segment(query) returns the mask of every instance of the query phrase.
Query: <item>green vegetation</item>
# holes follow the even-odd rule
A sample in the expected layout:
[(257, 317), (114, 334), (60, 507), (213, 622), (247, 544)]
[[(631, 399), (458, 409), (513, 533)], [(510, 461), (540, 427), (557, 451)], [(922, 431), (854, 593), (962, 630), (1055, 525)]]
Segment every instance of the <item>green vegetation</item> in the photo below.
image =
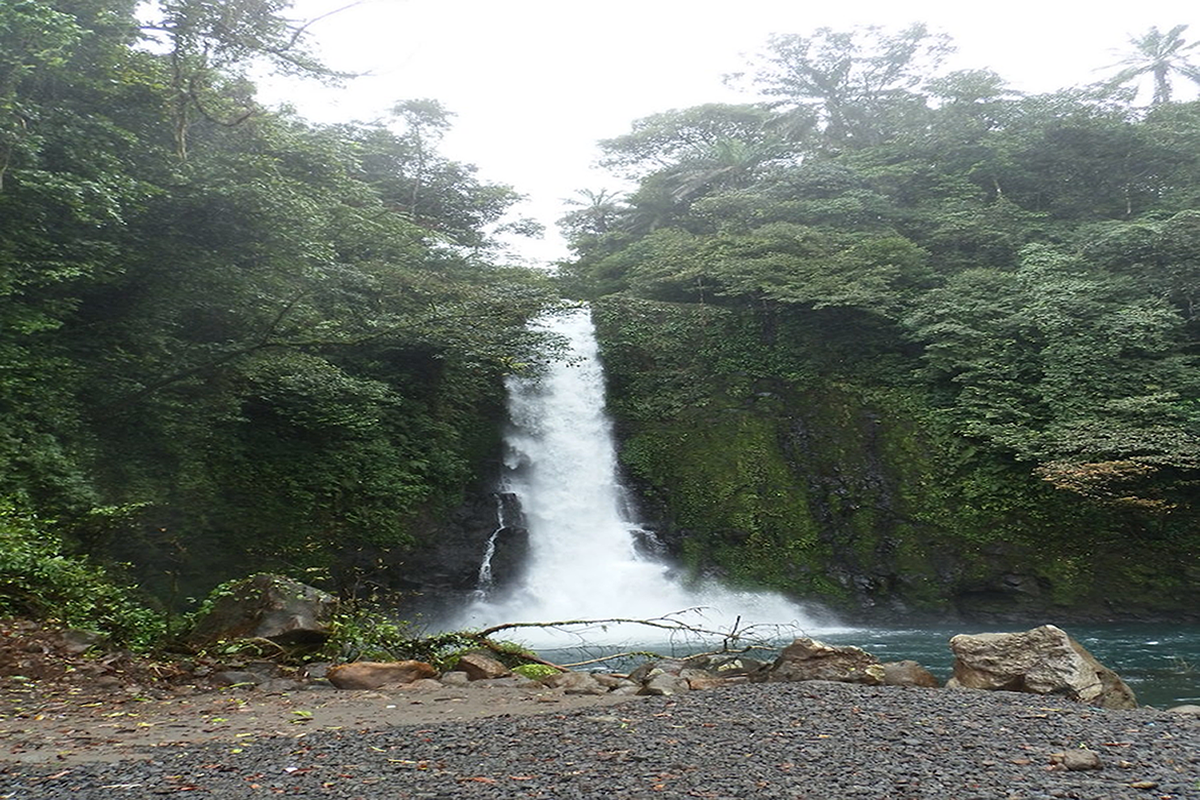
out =
[[(503, 407), (502, 377), (515, 365), (537, 362), (538, 342), (525, 330), (525, 322), (555, 295), (544, 276), (508, 266), (489, 234), (518, 196), (512, 188), (479, 181), (472, 166), (445, 159), (436, 149), (452, 115), (434, 100), (397, 103), (392, 119), (370, 124), (318, 125), (260, 106), (247, 75), (254, 64), (336, 81), (306, 47), (309, 35), (286, 15), (290, 3), (262, 0), (232, 4), (166, 0), (135, 15), (133, 0), (20, 0), (0, 6), (0, 492), (21, 510), (56, 518), (64, 538), (100, 559), (134, 562), (142, 586), (172, 606), (250, 570), (278, 570), (308, 578), (317, 568), (344, 592), (355, 589), (343, 575), (360, 555), (416, 547), (415, 529), (454, 506), (494, 450)], [(97, 509), (129, 510), (98, 525)]]
[(512, 668), (513, 672), (526, 678), (533, 680), (539, 680), (553, 675), (560, 674), (560, 670), (550, 666), (542, 664), (531, 663), (529, 664), (521, 664)]
[[(605, 142), (609, 165), (639, 182), (629, 196), (594, 195), (564, 220), (578, 258), (563, 269), (564, 285), (595, 304), (626, 467), (664, 525), (666, 537), (696, 570), (860, 607), (947, 608), (1011, 613), (1164, 611), (1192, 604), (1200, 571), (1200, 533), (1194, 500), (1200, 466), (1199, 262), (1200, 103), (1169, 103), (1171, 75), (1197, 79), (1179, 28), (1138, 39), (1124, 69), (1105, 84), (1040, 96), (1020, 96), (990, 71), (938, 72), (949, 43), (920, 25), (895, 33), (873, 28), (775, 37), (747, 80), (771, 101), (674, 110), (636, 122), (630, 133)], [(1144, 73), (1156, 81), (1153, 105), (1140, 109), (1123, 86)]]
[(156, 643), (165, 628), (162, 616), (147, 609), (142, 598), (130, 588), (116, 583), (107, 571), (81, 555), (66, 553), (64, 544), (48, 523), (17, 512), (9, 506), (0, 506), (0, 617), (28, 616), (70, 628), (80, 629), (105, 635), (112, 644), (140, 649)]

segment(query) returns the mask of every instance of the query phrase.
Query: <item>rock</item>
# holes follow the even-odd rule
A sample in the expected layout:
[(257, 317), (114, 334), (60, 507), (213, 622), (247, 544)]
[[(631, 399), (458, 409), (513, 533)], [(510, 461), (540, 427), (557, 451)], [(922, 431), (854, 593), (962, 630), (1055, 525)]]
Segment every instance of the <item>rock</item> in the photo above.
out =
[(1112, 709), (1137, 709), (1137, 702), (1133, 692), (1116, 673), (1099, 663), (1089, 652), (1056, 626), (1044, 625), (1026, 632), (1008, 633), (961, 634), (951, 638), (950, 647), (955, 656), (954, 676), (946, 685), (951, 688), (967, 688), (1013, 691), (1064, 696), (1077, 701)]
[(326, 671), (328, 680), (339, 689), (372, 689), (391, 684), (407, 684), (420, 679), (436, 677), (436, 671), (430, 664), (418, 661), (399, 661), (395, 662), (357, 662), (335, 666)]
[(690, 690), (689, 681), (679, 676), (663, 672), (652, 676), (646, 681), (638, 692), (639, 695), (660, 696), (671, 696), (685, 693)]
[(689, 658), (683, 663), (689, 668), (703, 670), (713, 676), (725, 679), (738, 678), (754, 679), (763, 674), (769, 665), (759, 660), (732, 653), (719, 653), (702, 655)]
[(193, 646), (202, 647), (224, 640), (253, 639), (267, 639), (281, 645), (319, 644), (328, 638), (335, 600), (332, 596), (315, 588), (283, 576), (260, 574), (233, 584), (215, 600), (210, 609), (198, 617), (187, 639)]
[(472, 686), (480, 688), (496, 688), (500, 689), (515, 688), (527, 689), (540, 688), (544, 685), (539, 682), (518, 674), (509, 674), (511, 675), (496, 678), (486, 679), (472, 682)]
[(381, 568), (379, 577), (387, 581), (390, 588), (415, 591), (425, 598), (440, 597), (462, 599), (457, 593), (468, 592), (478, 588), (480, 565), (491, 538), (495, 534), (491, 562), (491, 586), (498, 590), (513, 585), (523, 575), (523, 567), (528, 561), (528, 535), (517, 497), (510, 493), (495, 494), (489, 491), (468, 490), (464, 503), (452, 512), (449, 519), (437, 525), (423, 526), (410, 547), (390, 548), (374, 554), (367, 553), (366, 563), (378, 562)]
[(1167, 712), (1196, 716), (1200, 716), (1200, 705), (1189, 704), (1185, 704), (1166, 709)]
[(609, 687), (605, 686), (595, 675), (585, 672), (565, 672), (549, 676), (540, 681), (543, 685), (555, 688), (560, 688), (572, 693), (594, 693), (599, 694), (606, 693)]
[(459, 671), (451, 671), (443, 674), (440, 679), (441, 683), (445, 686), (465, 686), (470, 680), (469, 676), (465, 672)]
[(106, 638), (103, 634), (79, 629), (66, 629), (59, 634), (63, 651), (68, 655), (73, 656), (80, 655), (103, 643)]
[(677, 659), (664, 659), (657, 661), (648, 661), (635, 668), (629, 675), (629, 680), (640, 684), (652, 677), (659, 674), (669, 674), (678, 676), (686, 666), (685, 662)]
[(685, 669), (686, 663), (675, 658), (662, 658), (662, 661), (648, 661), (635, 669), (629, 675), (629, 679), (637, 684), (642, 684), (654, 676), (663, 674), (672, 675), (677, 675)]
[(276, 694), (284, 694), (292, 692), (305, 690), (307, 685), (298, 681), (287, 678), (278, 677), (265, 680), (257, 686), (260, 692)]
[(497, 660), (483, 653), (467, 653), (460, 658), (456, 666), (456, 670), (467, 674), (469, 680), (474, 681), (506, 677), (512, 674), (511, 670)]
[(303, 666), (300, 671), (301, 677), (306, 680), (319, 680), (325, 678), (328, 670), (331, 668), (332, 664), (325, 662), (312, 662)]
[(254, 672), (234, 670), (226, 670), (215, 673), (212, 677), (213, 682), (218, 685), (225, 686), (256, 686), (262, 682), (262, 676)]
[(909, 660), (894, 662), (883, 663), (885, 685), (931, 688), (938, 688), (940, 684), (936, 677), (917, 662)]
[(631, 681), (617, 675), (601, 673), (590, 673), (596, 681), (598, 683), (606, 688), (611, 689), (617, 688), (624, 685), (636, 685)]
[(884, 683), (885, 669), (876, 657), (856, 647), (838, 647), (808, 638), (798, 638), (782, 652), (770, 668), (767, 679), (774, 682), (783, 681), (803, 681), (820, 680), (871, 685), (880, 685)]
[(686, 681), (690, 690), (696, 691), (712, 689), (726, 684), (727, 680), (723, 678), (717, 677), (701, 670), (686, 670), (679, 676)]
[(281, 673), (279, 665), (270, 661), (254, 661), (248, 662), (244, 665), (245, 671), (253, 673), (259, 676), (260, 680), (264, 680), (280, 677)]
[(1087, 749), (1080, 748), (1059, 753), (1052, 754), (1051, 762), (1069, 771), (1100, 770), (1102, 766), (1098, 753)]
[(757, 659), (741, 656), (726, 656), (722, 657), (714, 657), (706, 667), (706, 670), (722, 678), (745, 677), (753, 678), (765, 672), (770, 666), (766, 663)]

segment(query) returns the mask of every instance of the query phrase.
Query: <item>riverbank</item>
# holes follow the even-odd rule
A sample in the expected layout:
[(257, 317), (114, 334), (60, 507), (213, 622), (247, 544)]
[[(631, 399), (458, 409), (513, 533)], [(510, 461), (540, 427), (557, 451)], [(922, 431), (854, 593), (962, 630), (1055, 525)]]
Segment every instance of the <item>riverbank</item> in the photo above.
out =
[[(89, 748), (65, 759), (0, 764), (0, 797), (75, 798), (149, 797), (191, 790), (222, 798), (286, 796), (344, 798), (412, 797), (565, 798), (707, 797), (1040, 799), (1049, 797), (1171, 800), (1200, 797), (1200, 720), (1156, 710), (1109, 711), (1043, 697), (997, 692), (933, 690), (810, 682), (729, 686), (677, 697), (644, 697), (596, 706), (597, 698), (561, 696), (554, 704), (478, 687), (411, 692), (300, 692), (310, 704), (275, 698), (272, 717), (255, 699), (222, 717), (207, 716), (206, 741), (127, 742), (126, 746)], [(418, 716), (438, 708), (455, 709), (454, 699), (436, 699), (444, 691), (447, 698), (473, 693), (474, 706), (498, 716), (454, 719)], [(123, 728), (171, 731), (169, 716), (113, 718)], [(1097, 769), (1067, 769), (1060, 763), (1063, 752), (1095, 752)], [(348, 704), (339, 711), (322, 706), (317, 694)], [(226, 709), (237, 705), (234, 694), (227, 694)], [(187, 724), (178, 706), (175, 724)], [(343, 712), (343, 725), (328, 724)]]

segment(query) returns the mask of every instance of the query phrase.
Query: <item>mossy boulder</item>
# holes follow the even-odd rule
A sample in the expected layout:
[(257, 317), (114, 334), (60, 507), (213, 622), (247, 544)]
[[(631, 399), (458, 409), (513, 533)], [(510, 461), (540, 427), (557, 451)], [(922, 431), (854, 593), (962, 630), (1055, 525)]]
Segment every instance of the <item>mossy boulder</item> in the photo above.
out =
[(248, 578), (223, 585), (212, 593), (196, 616), (186, 641), (193, 646), (202, 648), (220, 641), (266, 639), (284, 647), (318, 645), (329, 638), (337, 600), (325, 592), (287, 577), (273, 574), (259, 574)]

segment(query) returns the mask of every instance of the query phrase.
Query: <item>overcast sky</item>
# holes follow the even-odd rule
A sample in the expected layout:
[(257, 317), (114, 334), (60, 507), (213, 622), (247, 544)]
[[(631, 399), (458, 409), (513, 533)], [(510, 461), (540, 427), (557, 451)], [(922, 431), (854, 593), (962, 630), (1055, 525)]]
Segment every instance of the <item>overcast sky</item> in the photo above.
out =
[[(625, 133), (633, 120), (656, 112), (708, 102), (747, 100), (721, 84), (723, 75), (744, 69), (746, 56), (759, 52), (770, 33), (810, 33), (821, 25), (843, 30), (861, 23), (897, 28), (919, 21), (951, 36), (959, 49), (951, 68), (993, 68), (1019, 90), (1035, 93), (1095, 81), (1117, 60), (1130, 35), (1189, 23), (1188, 41), (1200, 40), (1200, 5), (1193, 0), (1145, 0), (1102, 8), (1095, 2), (1012, 0), (999, 3), (970, 3), (959, 0), (824, 0), (820, 3), (780, 0), (371, 0), (318, 22), (311, 30), (327, 64), (340, 70), (371, 73), (336, 91), (294, 84), (270, 86), (263, 96), (270, 101), (286, 97), (305, 116), (319, 122), (378, 119), (398, 100), (430, 96), (456, 113), (454, 130), (442, 144), (445, 155), (478, 165), (483, 179), (510, 184), (531, 198), (519, 211), (551, 227), (546, 241), (521, 247), (532, 259), (554, 259), (567, 254), (552, 225), (564, 212), (563, 200), (579, 189), (618, 188), (619, 182), (592, 166), (597, 157), (596, 140)], [(345, 4), (348, 0), (296, 0), (296, 13), (309, 18)]]

